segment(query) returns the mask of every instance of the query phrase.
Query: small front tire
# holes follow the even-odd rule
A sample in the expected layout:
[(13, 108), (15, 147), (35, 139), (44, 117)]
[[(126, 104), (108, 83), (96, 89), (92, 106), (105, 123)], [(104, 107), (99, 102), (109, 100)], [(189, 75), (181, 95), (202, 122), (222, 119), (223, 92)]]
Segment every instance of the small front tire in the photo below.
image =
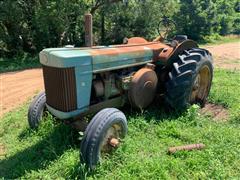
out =
[(42, 119), (44, 112), (46, 108), (46, 97), (45, 92), (41, 92), (36, 96), (32, 102), (29, 107), (28, 114), (28, 122), (31, 129), (35, 129), (38, 128), (39, 124)]
[(115, 149), (115, 148), (119, 146), (119, 144), (121, 141), (125, 136), (127, 132), (127, 121), (125, 116), (122, 112), (115, 108), (106, 108), (97, 113), (93, 118), (86, 129), (83, 139), (82, 139), (80, 151), (81, 162), (85, 163), (87, 167), (93, 170), (104, 155), (104, 153), (108, 153)]

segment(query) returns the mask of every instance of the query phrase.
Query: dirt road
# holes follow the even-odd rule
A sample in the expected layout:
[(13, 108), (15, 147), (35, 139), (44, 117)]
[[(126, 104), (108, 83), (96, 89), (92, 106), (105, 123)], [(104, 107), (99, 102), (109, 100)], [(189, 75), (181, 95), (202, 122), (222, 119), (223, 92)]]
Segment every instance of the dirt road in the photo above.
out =
[(222, 44), (218, 45), (206, 46), (203, 47), (207, 49), (213, 54), (214, 62), (215, 67), (219, 68), (228, 69), (235, 69), (240, 70), (240, 40), (239, 42)]
[[(43, 90), (43, 86), (42, 71), (41, 69), (34, 69), (30, 70), (27, 70), (0, 74), (0, 116), (27, 101), (27, 99), (32, 97), (37, 92)], [(210, 50), (214, 57), (214, 61), (215, 67), (218, 67), (228, 69), (236, 69), (240, 70), (240, 41), (235, 43), (230, 43), (218, 45), (208, 46), (203, 47)]]
[(29, 98), (30, 98), (37, 92), (43, 89), (42, 69), (33, 69), (31, 70), (27, 70), (15, 72), (12, 72), (0, 74), (0, 116), (14, 108), (25, 102)]

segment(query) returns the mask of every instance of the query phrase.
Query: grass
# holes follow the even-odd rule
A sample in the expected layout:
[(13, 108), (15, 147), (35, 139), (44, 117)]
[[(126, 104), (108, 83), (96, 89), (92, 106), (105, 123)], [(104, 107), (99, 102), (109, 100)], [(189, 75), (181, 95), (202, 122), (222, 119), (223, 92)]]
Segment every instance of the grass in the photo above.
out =
[[(214, 122), (211, 117), (204, 117), (200, 115), (198, 106), (194, 105), (181, 114), (166, 113), (160, 106), (154, 106), (142, 113), (128, 111), (124, 110), (128, 118), (129, 132), (122, 145), (113, 155), (108, 157), (95, 172), (88, 172), (79, 161), (79, 146), (80, 142), (78, 133), (73, 130), (68, 126), (55, 122), (50, 114), (45, 120), (38, 131), (34, 132), (29, 129), (27, 123), (27, 104), (5, 115), (0, 121), (0, 146), (4, 147), (0, 153), (0, 178), (11, 179), (15, 178), (44, 179), (53, 179), (57, 178), (72, 179), (204, 179), (211, 178), (218, 179), (233, 178), (238, 179), (240, 176), (240, 145), (239, 141), (240, 137), (240, 85), (240, 72), (234, 71), (216, 70), (211, 93), (209, 98), (211, 102), (221, 104), (228, 108), (231, 113), (229, 121), (225, 122)], [(179, 152), (174, 155), (169, 155), (166, 153), (168, 146), (182, 145), (192, 143), (204, 143), (207, 148), (201, 151)]]
[(215, 38), (213, 35), (213, 37), (211, 36), (207, 38), (206, 38), (204, 42), (200, 42), (200, 46), (204, 46), (217, 45), (221, 44), (228, 43), (240, 42), (240, 36), (238, 35), (221, 36), (219, 36), (218, 34)]
[(32, 68), (36, 68), (40, 67), (40, 65), (39, 60), (37, 56), (35, 57), (31, 57), (27, 55), (24, 55), (24, 57), (17, 57), (9, 59), (10, 58), (0, 58), (0, 73), (14, 71), (28, 69)]

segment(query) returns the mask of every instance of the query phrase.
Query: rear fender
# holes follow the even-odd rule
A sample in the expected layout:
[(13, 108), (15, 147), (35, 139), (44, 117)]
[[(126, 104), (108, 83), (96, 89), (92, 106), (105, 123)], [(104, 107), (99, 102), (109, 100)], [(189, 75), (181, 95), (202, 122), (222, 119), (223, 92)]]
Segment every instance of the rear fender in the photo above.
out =
[(188, 50), (192, 48), (197, 48), (198, 46), (196, 42), (192, 40), (186, 40), (181, 43), (178, 44), (174, 47), (169, 46), (169, 48), (163, 49), (159, 55), (158, 59), (157, 57), (157, 62), (159, 62), (161, 64), (168, 65), (166, 66), (173, 64), (175, 62), (179, 55), (183, 53), (185, 51), (183, 50)]

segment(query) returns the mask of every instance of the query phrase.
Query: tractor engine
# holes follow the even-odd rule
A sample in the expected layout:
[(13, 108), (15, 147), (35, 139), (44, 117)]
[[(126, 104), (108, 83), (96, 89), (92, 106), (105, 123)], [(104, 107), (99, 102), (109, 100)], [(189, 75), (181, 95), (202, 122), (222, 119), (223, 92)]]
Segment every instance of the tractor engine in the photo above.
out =
[(94, 75), (93, 78), (91, 98), (91, 104), (95, 104), (100, 102), (106, 100), (119, 96), (125, 96), (125, 101), (129, 102), (132, 106), (141, 109), (145, 108), (153, 101), (154, 95), (157, 89), (158, 78), (154, 70), (155, 65), (148, 63), (147, 65), (133, 68), (129, 68), (111, 72), (106, 72)]
[(129, 89), (130, 83), (134, 73), (134, 70), (130, 69), (126, 69), (122, 71), (120, 71), (106, 72), (98, 74), (94, 74), (93, 77), (92, 87), (91, 98), (91, 104), (93, 104), (118, 96), (122, 95), (128, 91)]

